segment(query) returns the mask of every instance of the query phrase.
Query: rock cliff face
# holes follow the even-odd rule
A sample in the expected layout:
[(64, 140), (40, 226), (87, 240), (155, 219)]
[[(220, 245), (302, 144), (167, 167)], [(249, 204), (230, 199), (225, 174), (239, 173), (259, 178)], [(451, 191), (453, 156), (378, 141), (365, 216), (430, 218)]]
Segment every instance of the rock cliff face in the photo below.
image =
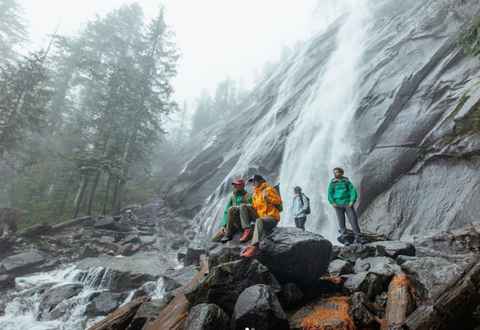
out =
[[(347, 15), (338, 20), (324, 33), (317, 36), (299, 53), (291, 57), (251, 93), (241, 106), (243, 110), (236, 116), (217, 123), (195, 135), (187, 146), (172, 160), (171, 167), (162, 180), (162, 188), (169, 201), (188, 214), (195, 215), (206, 231), (211, 231), (219, 226), (232, 179), (239, 176), (245, 177), (259, 171), (272, 184), (280, 180), (283, 187), (302, 186), (312, 200), (312, 215), (307, 222), (307, 229), (318, 232), (330, 240), (335, 234), (336, 228), (334, 215), (326, 199), (326, 190), (333, 166), (343, 166), (359, 192), (360, 199), (357, 205), (363, 229), (387, 234), (396, 239), (426, 230), (456, 228), (476, 219), (480, 210), (479, 163), (480, 138), (469, 130), (465, 123), (476, 114), (480, 97), (479, 59), (466, 56), (456, 43), (459, 34), (472, 24), (472, 17), (478, 8), (474, 5), (458, 7), (450, 0), (367, 1)], [(281, 224), (292, 225), (290, 191), (283, 190), (285, 210)]]

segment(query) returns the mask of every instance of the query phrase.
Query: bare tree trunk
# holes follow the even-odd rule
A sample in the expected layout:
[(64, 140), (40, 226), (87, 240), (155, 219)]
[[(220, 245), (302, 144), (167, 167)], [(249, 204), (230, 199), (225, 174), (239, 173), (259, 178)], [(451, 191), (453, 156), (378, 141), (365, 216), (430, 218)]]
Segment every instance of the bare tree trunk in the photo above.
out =
[(108, 201), (110, 185), (111, 183), (112, 175), (113, 174), (109, 173), (108, 181), (107, 184), (106, 191), (103, 203), (102, 209), (100, 213), (103, 215), (107, 214), (106, 213), (106, 206)]
[(122, 180), (119, 180), (119, 183), (116, 190), (115, 197), (112, 208), (111, 213), (111, 214), (115, 215), (120, 213), (121, 206), (123, 195), (125, 184), (126, 183)]
[(414, 309), (414, 305), (412, 296), (410, 292), (410, 286), (405, 273), (400, 271), (401, 272), (396, 273), (388, 288), (388, 298), (385, 316), (382, 321), (381, 330), (390, 330), (389, 324), (398, 324), (404, 320)]
[(94, 197), (98, 184), (101, 174), (101, 173), (102, 172), (98, 171), (95, 176), (89, 199), (87, 204), (86, 211), (86, 215), (91, 215), (91, 210)]
[(61, 216), (63, 213), (64, 208), (66, 200), (70, 186), (72, 183), (75, 172), (75, 170), (73, 170), (66, 188), (64, 196), (62, 202), (59, 214), (57, 218), (57, 224), (60, 220)]
[(138, 310), (144, 303), (149, 297), (140, 297), (136, 299), (119, 308), (111, 314), (101, 321), (92, 326), (87, 330), (123, 330), (128, 328)]
[(89, 177), (85, 177), (82, 184), (80, 191), (75, 202), (75, 206), (73, 216), (74, 220), (75, 219), (78, 217), (79, 209), (84, 197), (85, 191), (89, 181)]

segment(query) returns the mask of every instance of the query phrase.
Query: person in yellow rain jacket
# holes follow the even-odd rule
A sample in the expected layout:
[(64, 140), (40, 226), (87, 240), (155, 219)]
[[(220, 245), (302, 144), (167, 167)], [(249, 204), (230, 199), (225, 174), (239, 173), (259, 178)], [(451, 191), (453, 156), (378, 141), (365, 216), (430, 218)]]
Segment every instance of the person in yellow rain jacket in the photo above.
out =
[(258, 246), (266, 229), (275, 228), (280, 220), (280, 213), (276, 206), (282, 204), (282, 200), (275, 189), (266, 184), (264, 178), (260, 175), (257, 174), (247, 181), (252, 183), (254, 188), (254, 192), (252, 196), (253, 205), (241, 205), (239, 211), (243, 222), (255, 222), (255, 228), (253, 232), (251, 228), (246, 228), (240, 241), (245, 242), (253, 237), (251, 244), (241, 256), (247, 258), (254, 258), (258, 257)]

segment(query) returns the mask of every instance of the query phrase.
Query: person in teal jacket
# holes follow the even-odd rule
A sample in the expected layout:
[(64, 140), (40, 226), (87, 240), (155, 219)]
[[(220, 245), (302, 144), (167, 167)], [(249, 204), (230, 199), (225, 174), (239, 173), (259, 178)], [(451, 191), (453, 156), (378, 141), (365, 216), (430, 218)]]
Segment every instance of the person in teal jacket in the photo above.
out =
[(345, 214), (346, 214), (350, 223), (355, 236), (355, 243), (359, 244), (363, 244), (364, 242), (361, 235), (354, 206), (357, 199), (357, 193), (353, 185), (349, 180), (349, 179), (343, 176), (344, 172), (342, 168), (337, 167), (333, 170), (334, 178), (330, 183), (328, 189), (328, 199), (334, 208), (335, 209), (342, 237), (343, 244), (347, 246), (350, 244), (346, 227)]
[[(233, 195), (229, 199), (225, 209), (224, 216), (221, 227), (217, 233), (212, 237), (211, 242), (220, 242), (224, 243), (231, 239), (232, 239), (234, 232), (238, 230), (242, 230), (242, 226), (239, 214), (239, 206), (245, 204), (252, 205), (252, 195), (245, 190), (245, 181), (241, 179), (237, 179), (230, 184), (233, 186)], [(248, 224), (248, 228), (251, 226)]]

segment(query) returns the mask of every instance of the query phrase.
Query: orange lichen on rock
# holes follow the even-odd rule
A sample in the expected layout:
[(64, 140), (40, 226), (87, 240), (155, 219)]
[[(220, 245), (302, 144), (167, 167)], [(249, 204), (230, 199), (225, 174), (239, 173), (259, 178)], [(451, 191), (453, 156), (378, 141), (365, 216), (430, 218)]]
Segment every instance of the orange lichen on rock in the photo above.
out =
[(356, 330), (355, 324), (348, 313), (348, 297), (331, 297), (333, 298), (326, 299), (324, 304), (319, 305), (313, 313), (306, 317), (300, 322), (304, 330)]

